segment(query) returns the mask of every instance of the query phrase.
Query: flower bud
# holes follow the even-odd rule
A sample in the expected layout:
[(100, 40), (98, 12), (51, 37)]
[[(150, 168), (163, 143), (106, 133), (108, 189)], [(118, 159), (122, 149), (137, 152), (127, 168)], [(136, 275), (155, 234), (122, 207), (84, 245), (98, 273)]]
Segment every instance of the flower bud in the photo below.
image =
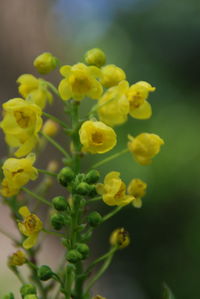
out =
[(86, 52), (85, 57), (85, 62), (90, 65), (94, 65), (98, 67), (100, 67), (104, 65), (106, 61), (106, 57), (104, 52), (100, 49), (98, 48), (94, 48)]
[(90, 185), (90, 192), (89, 190), (88, 196), (93, 198), (94, 197), (98, 195), (96, 187), (96, 185)]
[(50, 119), (46, 121), (43, 126), (42, 131), (42, 132), (51, 137), (56, 135), (59, 129), (59, 125), (55, 122)]
[(65, 198), (66, 197), (61, 196), (57, 196), (53, 198), (52, 201), (54, 208), (59, 211), (63, 211), (67, 210), (68, 204)]
[(60, 184), (66, 187), (67, 187), (68, 184), (74, 179), (75, 175), (72, 169), (68, 167), (65, 167), (61, 169), (57, 177), (59, 182), (60, 182)]
[(51, 172), (56, 172), (58, 169), (59, 165), (57, 161), (55, 160), (53, 160), (49, 162), (47, 166), (47, 170)]
[(86, 183), (85, 182), (81, 182), (76, 188), (76, 192), (81, 195), (85, 195), (89, 194), (90, 190), (90, 186)]
[(96, 296), (91, 299), (106, 299), (106, 298), (99, 295), (96, 295)]
[(94, 169), (90, 171), (89, 171), (86, 176), (85, 181), (89, 184), (94, 184), (99, 180), (100, 176), (100, 175), (99, 171), (98, 171)]
[(81, 253), (77, 250), (73, 249), (73, 250), (68, 251), (66, 258), (69, 262), (74, 263), (75, 263), (81, 260), (82, 258), (82, 257)]
[(78, 243), (76, 246), (76, 248), (80, 253), (81, 254), (83, 259), (87, 258), (89, 254), (89, 248), (87, 244), (83, 243)]
[(8, 264), (10, 267), (21, 266), (26, 263), (26, 257), (24, 253), (25, 252), (23, 252), (20, 250), (16, 251), (18, 252), (13, 253), (13, 255), (8, 258)]
[(95, 212), (91, 212), (88, 216), (87, 221), (88, 219), (88, 223), (91, 227), (95, 227), (99, 225), (99, 223), (100, 225), (102, 221), (102, 217), (98, 212), (94, 211)]
[(33, 63), (34, 66), (40, 74), (47, 74), (56, 68), (58, 64), (58, 59), (51, 54), (52, 53), (45, 52), (40, 55), (36, 57)]
[(47, 281), (48, 280), (52, 277), (53, 273), (50, 267), (46, 265), (43, 265), (38, 269), (37, 274), (39, 279), (43, 281)]
[(14, 297), (13, 293), (10, 293), (6, 295), (2, 298), (5, 299), (14, 299)]
[(38, 296), (34, 295), (35, 294), (31, 294), (27, 295), (23, 298), (26, 299), (38, 299)]
[(122, 249), (128, 246), (130, 242), (130, 240), (128, 232), (123, 228), (119, 228), (119, 229), (114, 230), (111, 235), (110, 240), (111, 245), (116, 246), (116, 245), (119, 246), (120, 249)]
[(30, 284), (25, 284), (21, 287), (20, 292), (20, 293), (23, 299), (26, 295), (32, 294), (36, 294), (37, 290), (36, 292), (36, 287)]
[(65, 223), (65, 219), (63, 215), (59, 214), (55, 214), (51, 216), (51, 224), (55, 230), (59, 230), (63, 227)]

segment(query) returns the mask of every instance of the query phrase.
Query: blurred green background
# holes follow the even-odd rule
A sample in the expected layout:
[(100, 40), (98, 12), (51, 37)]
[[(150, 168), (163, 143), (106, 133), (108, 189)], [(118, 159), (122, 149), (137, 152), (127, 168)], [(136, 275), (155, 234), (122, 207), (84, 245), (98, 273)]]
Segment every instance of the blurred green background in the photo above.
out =
[[(100, 47), (107, 53), (107, 62), (117, 64), (125, 70), (130, 84), (143, 79), (157, 88), (156, 92), (150, 95), (150, 99), (153, 109), (153, 117), (149, 120), (142, 121), (131, 119), (123, 126), (118, 128), (118, 150), (124, 147), (128, 133), (135, 135), (142, 132), (156, 133), (165, 140), (165, 145), (149, 167), (137, 165), (129, 154), (100, 168), (102, 175), (112, 170), (120, 171), (124, 180), (128, 181), (137, 176), (148, 183), (148, 190), (142, 209), (127, 207), (110, 222), (98, 229), (99, 236), (93, 239), (94, 256), (106, 249), (109, 233), (117, 226), (124, 226), (130, 233), (132, 242), (128, 249), (118, 252), (111, 267), (97, 285), (95, 290), (108, 299), (161, 299), (161, 286), (164, 280), (170, 286), (177, 298), (184, 299), (200, 299), (199, 281), (200, 273), (200, 193), (199, 185), (200, 169), (200, 118), (199, 89), (200, 73), (200, 2), (196, 0), (169, 1), (159, 0), (76, 0), (72, 1), (58, 0), (29, 1), (25, 0), (0, 0), (0, 80), (1, 102), (17, 96), (16, 79), (21, 73), (36, 73), (31, 65), (34, 57), (44, 51), (49, 51), (59, 57), (64, 64), (72, 64), (80, 60), (85, 51), (93, 47)], [(59, 102), (56, 107), (48, 109), (58, 115), (62, 115), (62, 106)], [(60, 77), (56, 72), (48, 78), (58, 82)], [(1, 156), (6, 152), (1, 132)], [(100, 205), (101, 212), (106, 212), (109, 208)], [(92, 160), (86, 159), (85, 166)], [(53, 157), (57, 154), (53, 152), (49, 154)], [(101, 158), (93, 156), (93, 161)], [(2, 284), (0, 291), (4, 289)]]

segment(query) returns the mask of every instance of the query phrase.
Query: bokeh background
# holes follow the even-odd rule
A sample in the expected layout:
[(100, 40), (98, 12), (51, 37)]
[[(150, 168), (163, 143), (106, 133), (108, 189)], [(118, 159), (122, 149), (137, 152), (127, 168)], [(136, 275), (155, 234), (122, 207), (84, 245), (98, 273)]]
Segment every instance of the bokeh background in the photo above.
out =
[[(17, 96), (16, 78), (22, 73), (36, 73), (32, 65), (34, 57), (44, 51), (50, 51), (64, 63), (73, 64), (81, 59), (85, 51), (93, 47), (100, 47), (107, 53), (107, 62), (120, 65), (126, 72), (130, 83), (145, 79), (158, 89), (150, 98), (153, 109), (153, 119), (142, 121), (130, 119), (124, 126), (118, 128), (118, 149), (123, 148), (127, 138), (127, 132), (135, 135), (143, 131), (157, 133), (166, 141), (160, 153), (154, 160), (152, 165), (144, 167), (136, 164), (129, 154), (100, 168), (102, 175), (112, 170), (120, 171), (127, 182), (134, 177), (139, 177), (148, 183), (148, 190), (142, 210), (127, 207), (112, 220), (98, 230), (91, 245), (94, 257), (106, 250), (110, 232), (117, 226), (123, 226), (130, 232), (132, 243), (126, 250), (118, 252), (112, 265), (95, 287), (95, 291), (110, 299), (161, 299), (161, 286), (164, 281), (170, 286), (177, 298), (186, 299), (200, 299), (199, 281), (200, 273), (200, 192), (199, 184), (200, 172), (200, 106), (199, 102), (200, 60), (200, 3), (196, 0), (169, 1), (159, 0), (76, 0), (72, 1), (64, 0), (0, 0), (0, 103)], [(6, 266), (6, 256), (14, 251), (11, 242), (4, 236), (0, 236), (1, 251), (0, 258), (0, 298), (6, 292), (13, 290), (20, 285)], [(54, 238), (50, 238), (52, 252), (49, 252), (46, 242), (41, 255), (42, 262), (55, 265), (61, 248)], [(0, 226), (13, 233), (15, 229), (9, 219), (9, 213), (6, 207), (1, 206), (0, 215)], [(62, 117), (62, 106), (59, 101), (49, 110)], [(58, 153), (49, 146), (48, 153), (50, 158), (58, 158)], [(58, 83), (60, 76), (55, 71), (49, 78)], [(1, 132), (1, 158), (6, 150)], [(97, 206), (103, 213), (108, 211), (107, 206)], [(46, 161), (41, 157), (37, 163), (45, 166)], [(86, 159), (85, 168), (93, 161)], [(86, 111), (88, 103), (86, 102), (82, 112)], [(62, 135), (58, 135), (58, 140), (62, 141)], [(100, 157), (92, 157), (95, 162)], [(63, 140), (67, 147), (68, 141)]]

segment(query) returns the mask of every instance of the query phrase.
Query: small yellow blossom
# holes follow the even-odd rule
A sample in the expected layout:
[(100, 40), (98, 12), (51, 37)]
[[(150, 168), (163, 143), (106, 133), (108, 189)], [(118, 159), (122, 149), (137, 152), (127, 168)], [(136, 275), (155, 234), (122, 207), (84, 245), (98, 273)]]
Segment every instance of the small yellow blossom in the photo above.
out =
[(98, 121), (85, 121), (82, 125), (79, 132), (80, 137), (80, 141), (83, 146), (83, 151), (93, 153), (93, 154), (98, 153), (104, 153), (112, 149), (116, 144), (116, 135), (113, 129), (102, 122)]
[(42, 130), (46, 135), (51, 136), (55, 136), (57, 133), (59, 129), (59, 125), (55, 122), (49, 119), (49, 120), (46, 121), (43, 126)]
[(2, 167), (3, 173), (5, 177), (6, 181), (6, 183), (11, 190), (15, 189), (19, 189), (23, 186), (28, 183), (29, 180), (34, 180), (37, 178), (38, 174), (37, 169), (33, 167), (33, 164), (35, 160), (35, 155), (31, 153), (25, 158), (18, 159), (14, 158), (10, 158), (5, 161)]
[(19, 83), (18, 91), (26, 100), (37, 105), (42, 109), (45, 107), (47, 102), (51, 103), (53, 99), (52, 95), (47, 89), (46, 85), (42, 83), (43, 82), (39, 79), (30, 74), (23, 74), (17, 79), (17, 83)]
[(104, 65), (106, 61), (106, 57), (104, 52), (100, 49), (98, 48), (94, 48), (86, 52), (85, 56), (85, 60), (87, 64), (92, 65), (96, 65), (94, 66), (100, 67)]
[(9, 181), (5, 178), (4, 178), (1, 183), (0, 188), (0, 194), (4, 197), (10, 197), (17, 194), (18, 193), (20, 189), (12, 185), (12, 186), (9, 185)]
[(149, 95), (149, 93), (154, 91), (156, 87), (152, 87), (148, 82), (143, 81), (139, 81), (131, 86), (128, 90), (127, 93), (128, 101), (129, 99), (130, 110), (129, 112), (131, 116), (137, 119), (147, 119), (151, 117), (152, 113), (152, 109), (150, 104), (146, 101)]
[(85, 97), (89, 97), (93, 99), (97, 99), (101, 96), (103, 89), (101, 85), (97, 80), (101, 75), (101, 70), (94, 66), (87, 66), (83, 63), (79, 63), (72, 66), (66, 65), (61, 67), (60, 72), (65, 78), (59, 84), (58, 88), (60, 95), (63, 100), (68, 100), (72, 98), (79, 101)]
[(92, 298), (93, 299), (106, 299), (106, 298), (99, 295), (97, 295)]
[(18, 225), (19, 229), (21, 233), (28, 237), (23, 243), (23, 247), (26, 249), (29, 249), (35, 245), (37, 241), (39, 232), (42, 230), (43, 226), (42, 221), (34, 214), (32, 214), (26, 206), (24, 206), (19, 209), (19, 213), (23, 218), (24, 219), (23, 222), (19, 222)]
[(135, 199), (134, 196), (126, 194), (126, 186), (124, 182), (120, 179), (120, 173), (114, 171), (107, 174), (104, 179), (104, 183), (102, 184), (97, 184), (96, 187), (97, 193), (101, 194), (103, 200), (107, 205), (112, 206), (116, 206), (114, 205), (120, 206), (124, 206), (128, 204)]
[(40, 108), (37, 105), (29, 103), (24, 100), (20, 98), (15, 98), (8, 101), (3, 104), (4, 116), (3, 120), (0, 125), (5, 134), (5, 139), (8, 145), (12, 147), (16, 147), (20, 148), (15, 152), (15, 156), (19, 157), (27, 155), (35, 146), (38, 140), (38, 136), (37, 135), (42, 125), (42, 120), (41, 116), (42, 112)]
[(26, 263), (27, 259), (25, 253), (20, 250), (17, 251), (10, 256), (9, 255), (8, 261), (8, 265), (11, 267), (17, 266), (21, 266)]
[(142, 197), (146, 194), (147, 184), (140, 179), (132, 179), (128, 186), (128, 194), (132, 195), (136, 198), (135, 199), (133, 202), (133, 206), (137, 208), (141, 208), (142, 206)]
[(163, 145), (165, 141), (158, 136), (159, 135), (147, 133), (143, 133), (141, 134), (140, 134), (136, 137), (129, 136), (129, 140), (128, 145), (129, 150), (134, 156), (137, 162), (141, 164), (142, 165), (147, 165), (151, 163), (152, 162), (152, 158), (159, 153), (161, 145)]
[(107, 90), (104, 94), (99, 100), (98, 117), (99, 115), (100, 120), (104, 122), (106, 124), (112, 126), (118, 125), (124, 123), (127, 119), (127, 118), (129, 111), (129, 102), (125, 94), (128, 89), (128, 85), (129, 86), (127, 81), (121, 81), (118, 85), (111, 88)]
[(34, 66), (40, 74), (47, 74), (56, 68), (58, 63), (58, 59), (51, 54), (52, 53), (45, 52), (36, 57), (33, 63)]
[(110, 240), (111, 245), (113, 246), (118, 245), (120, 249), (122, 249), (126, 247), (130, 244), (130, 240), (128, 232), (123, 228), (119, 228), (115, 230), (114, 230), (111, 235)]
[(126, 79), (126, 75), (124, 71), (120, 68), (112, 64), (104, 66), (101, 70), (102, 72), (102, 76), (100, 81), (104, 87), (108, 88), (116, 85), (121, 81)]

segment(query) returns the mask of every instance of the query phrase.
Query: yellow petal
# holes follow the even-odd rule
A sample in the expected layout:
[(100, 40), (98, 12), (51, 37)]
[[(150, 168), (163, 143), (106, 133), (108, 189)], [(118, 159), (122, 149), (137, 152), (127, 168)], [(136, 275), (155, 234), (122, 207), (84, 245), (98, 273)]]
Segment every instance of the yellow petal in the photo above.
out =
[(148, 103), (150, 102), (144, 101), (143, 105), (141, 105), (141, 106), (137, 108), (131, 109), (129, 113), (130, 113), (131, 116), (137, 119), (147, 119), (151, 117), (152, 113), (152, 109), (150, 104)]
[(71, 71), (71, 66), (67, 65), (64, 65), (66, 66), (62, 66), (60, 69), (60, 73), (65, 77), (68, 77)]
[(38, 233), (37, 233), (35, 234), (34, 234), (29, 237), (23, 242), (23, 246), (25, 249), (29, 249), (31, 248), (36, 244), (38, 236)]
[(58, 90), (60, 95), (63, 100), (68, 100), (72, 97), (72, 93), (71, 88), (69, 84), (67, 79), (63, 79), (60, 83), (58, 87)]
[(142, 206), (142, 202), (141, 198), (136, 198), (135, 201), (134, 199), (132, 203), (135, 208), (141, 208)]
[(24, 218), (25, 218), (31, 214), (28, 208), (29, 207), (23, 206), (18, 210), (20, 211), (18, 211), (20, 215)]

